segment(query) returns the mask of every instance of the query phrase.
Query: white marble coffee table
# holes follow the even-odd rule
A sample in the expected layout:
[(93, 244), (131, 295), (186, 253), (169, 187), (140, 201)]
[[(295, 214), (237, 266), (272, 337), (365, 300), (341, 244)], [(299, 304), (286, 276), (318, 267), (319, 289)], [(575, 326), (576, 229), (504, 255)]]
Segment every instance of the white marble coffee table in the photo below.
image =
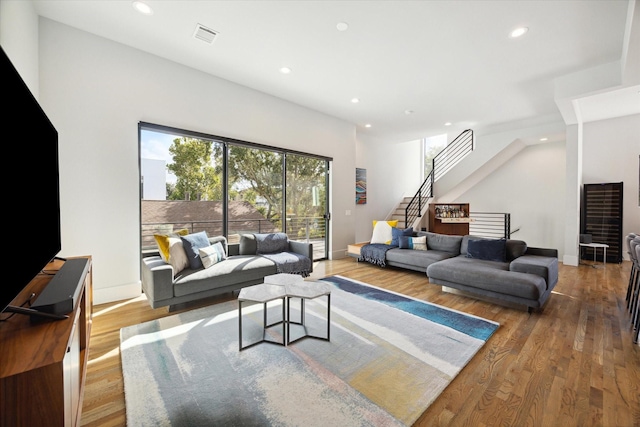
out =
[[(330, 341), (330, 303), (331, 289), (329, 285), (318, 281), (306, 281), (299, 275), (281, 273), (263, 278), (265, 283), (247, 287), (241, 289), (238, 297), (239, 341), (239, 351), (260, 343), (266, 342), (285, 346), (306, 337)], [(263, 334), (262, 339), (251, 343), (247, 345), (243, 345), (242, 307), (244, 302), (263, 303)], [(327, 313), (326, 320), (327, 330), (326, 337), (310, 334), (307, 329), (306, 323), (305, 304), (306, 300), (318, 298), (323, 296), (327, 296)], [(278, 299), (282, 300), (282, 320), (267, 324), (267, 303)], [(282, 324), (282, 342), (272, 340), (267, 338), (267, 329), (278, 324)], [(291, 298), (300, 299), (300, 322), (292, 321), (290, 315)], [(290, 324), (301, 325), (304, 332), (301, 336), (291, 340)]]

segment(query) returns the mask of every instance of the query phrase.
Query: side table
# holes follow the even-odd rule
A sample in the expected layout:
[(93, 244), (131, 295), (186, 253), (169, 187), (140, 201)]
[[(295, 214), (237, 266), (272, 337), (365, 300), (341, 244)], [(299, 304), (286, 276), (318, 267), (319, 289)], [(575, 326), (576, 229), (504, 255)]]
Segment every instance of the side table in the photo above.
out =
[[(603, 269), (606, 265), (606, 251), (609, 246), (608, 244), (598, 243), (579, 243), (579, 246), (584, 247), (588, 247), (593, 248), (594, 262), (595, 263), (591, 266), (594, 268), (603, 267)], [(596, 253), (599, 248), (603, 248), (603, 262), (601, 266), (597, 265), (596, 262)]]
[[(286, 317), (287, 321), (287, 345), (291, 343), (307, 337), (328, 341), (330, 341), (330, 306), (331, 290), (329, 286), (323, 283), (315, 281), (306, 281), (302, 282), (285, 284), (286, 293), (287, 309)], [(309, 334), (306, 325), (305, 302), (308, 299), (315, 299), (323, 296), (327, 296), (326, 337)], [(295, 322), (291, 320), (290, 311), (290, 302), (291, 298), (298, 298), (301, 300), (300, 307), (300, 322)], [(291, 340), (290, 325), (292, 324), (302, 325), (304, 332), (303, 336)]]
[[(286, 346), (286, 335), (285, 325), (286, 321), (285, 310), (285, 305), (286, 291), (284, 286), (271, 284), (260, 284), (243, 288), (239, 292), (238, 300), (239, 338), (239, 351), (260, 343), (265, 342)], [(247, 345), (243, 347), (243, 341), (242, 334), (243, 330), (242, 325), (242, 308), (243, 302), (263, 303), (263, 334), (262, 339)], [(267, 323), (267, 303), (279, 299), (282, 301), (282, 320), (274, 322), (270, 324)], [(282, 323), (282, 342), (267, 339), (266, 334), (267, 328), (274, 326)]]

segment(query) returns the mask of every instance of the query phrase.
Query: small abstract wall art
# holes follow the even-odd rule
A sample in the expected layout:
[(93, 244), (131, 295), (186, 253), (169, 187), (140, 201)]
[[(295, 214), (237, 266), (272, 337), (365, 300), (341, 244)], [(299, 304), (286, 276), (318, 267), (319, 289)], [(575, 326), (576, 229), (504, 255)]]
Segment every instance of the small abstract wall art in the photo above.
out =
[(366, 169), (360, 168), (356, 168), (356, 204), (358, 205), (367, 204), (367, 186), (366, 173)]

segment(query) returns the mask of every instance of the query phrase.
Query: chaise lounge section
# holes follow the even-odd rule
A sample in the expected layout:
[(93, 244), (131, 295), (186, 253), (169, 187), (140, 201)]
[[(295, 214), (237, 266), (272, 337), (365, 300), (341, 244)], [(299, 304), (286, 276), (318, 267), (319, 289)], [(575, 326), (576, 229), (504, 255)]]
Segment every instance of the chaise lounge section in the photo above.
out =
[(403, 245), (385, 248), (385, 265), (418, 271), (426, 273), (430, 283), (441, 285), (445, 291), (459, 293), (492, 302), (530, 311), (541, 309), (549, 297), (558, 280), (558, 252), (554, 249), (528, 247), (524, 241), (509, 239), (503, 240), (489, 239), (470, 235), (454, 236), (421, 231), (413, 234), (412, 239), (426, 237), (426, 250), (407, 249)]

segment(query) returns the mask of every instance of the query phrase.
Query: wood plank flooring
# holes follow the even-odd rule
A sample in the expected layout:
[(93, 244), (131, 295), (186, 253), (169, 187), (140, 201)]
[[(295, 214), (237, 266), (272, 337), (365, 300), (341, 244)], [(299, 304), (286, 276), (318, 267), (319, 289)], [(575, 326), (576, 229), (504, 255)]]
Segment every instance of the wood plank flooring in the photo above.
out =
[[(583, 265), (576, 267), (560, 265), (560, 280), (542, 313), (531, 314), (462, 296), (442, 292), (440, 286), (429, 284), (425, 274), (392, 268), (382, 268), (348, 259), (320, 262), (314, 266), (314, 279), (332, 275), (340, 275), (499, 322), (501, 326), (488, 342), (419, 419), (414, 426), (573, 426), (640, 427), (640, 346), (633, 344), (625, 302), (626, 291), (631, 263), (607, 264), (605, 270)], [(82, 426), (125, 426), (125, 403), (119, 351), (119, 331), (122, 327), (170, 315), (166, 309), (151, 309), (143, 296), (136, 299), (95, 306), (82, 417)], [(234, 297), (228, 295), (212, 300), (217, 303)]]

